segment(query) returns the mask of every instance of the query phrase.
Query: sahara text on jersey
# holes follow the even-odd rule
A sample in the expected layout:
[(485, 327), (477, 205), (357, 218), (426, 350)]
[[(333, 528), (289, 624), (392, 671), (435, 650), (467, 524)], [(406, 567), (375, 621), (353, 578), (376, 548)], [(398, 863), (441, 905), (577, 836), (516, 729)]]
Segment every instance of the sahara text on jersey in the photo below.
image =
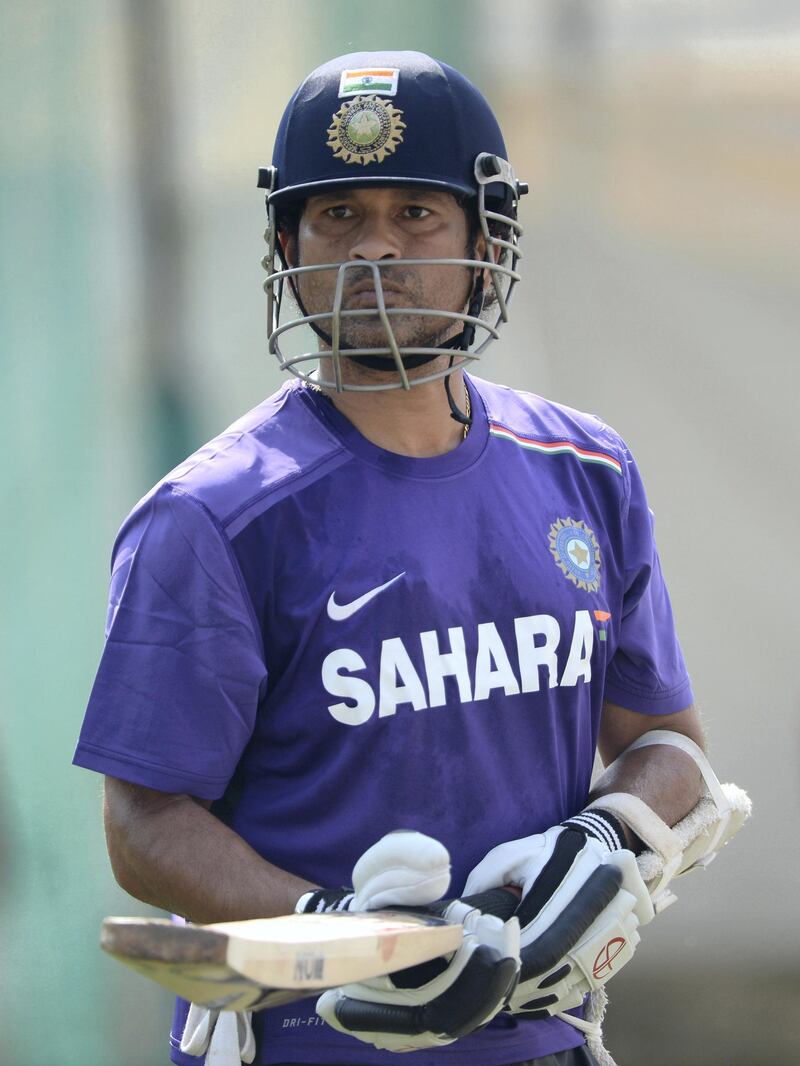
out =
[(594, 628), (589, 610), (577, 610), (567, 656), (562, 670), (559, 662), (560, 626), (553, 616), (545, 614), (529, 615), (514, 619), (516, 671), (495, 622), (480, 623), (477, 628), (477, 651), (470, 671), (463, 626), (448, 628), (449, 649), (441, 647), (436, 630), (419, 633), (425, 681), (415, 667), (402, 638), (394, 637), (382, 641), (377, 674), (379, 679), (377, 693), (368, 679), (356, 675), (366, 671), (375, 676), (374, 666), (353, 649), (343, 648), (330, 652), (323, 661), (321, 673), (323, 686), (328, 694), (348, 702), (331, 703), (327, 709), (335, 720), (346, 725), (362, 725), (371, 718), (377, 706), (379, 718), (394, 715), (399, 705), (408, 704), (416, 711), (446, 705), (444, 678), (455, 678), (460, 704), (487, 699), (493, 690), (502, 689), (507, 696), (539, 691), (542, 683), (549, 688), (575, 686), (580, 678), (585, 683), (591, 682), (591, 659), (594, 643)]

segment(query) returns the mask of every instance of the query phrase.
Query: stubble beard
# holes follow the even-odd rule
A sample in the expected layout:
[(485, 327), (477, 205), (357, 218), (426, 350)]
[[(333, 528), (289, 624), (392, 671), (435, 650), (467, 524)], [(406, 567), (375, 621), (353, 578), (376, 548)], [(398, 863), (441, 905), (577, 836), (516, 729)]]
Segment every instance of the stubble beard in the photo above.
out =
[[(400, 295), (384, 288), (384, 298), (387, 308), (393, 311), (388, 317), (396, 343), (400, 348), (439, 348), (464, 328), (463, 321), (437, 315), (439, 307), (464, 313), (472, 283), (472, 273), (463, 267), (463, 285), (459, 294), (453, 285), (430, 286), (433, 291), (425, 293), (422, 278), (413, 270), (394, 269), (381, 271), (382, 282), (399, 286), (404, 290)], [(363, 315), (348, 316), (340, 319), (340, 344), (343, 349), (390, 348), (389, 339), (375, 307), (365, 307)], [(308, 313), (319, 313), (330, 308), (333, 302), (333, 287), (329, 284), (320, 284), (323, 278), (322, 274), (316, 279), (307, 275), (300, 296)], [(317, 328), (328, 337), (320, 337), (320, 351), (330, 350), (333, 318), (318, 319)], [(353, 272), (348, 281), (349, 287), (372, 278), (372, 271)], [(430, 312), (422, 315), (397, 313), (401, 307), (431, 308)], [(346, 310), (352, 302), (345, 296), (342, 307)], [(390, 354), (387, 358), (387, 370), (394, 365)], [(437, 269), (451, 272), (457, 268), (445, 267)]]

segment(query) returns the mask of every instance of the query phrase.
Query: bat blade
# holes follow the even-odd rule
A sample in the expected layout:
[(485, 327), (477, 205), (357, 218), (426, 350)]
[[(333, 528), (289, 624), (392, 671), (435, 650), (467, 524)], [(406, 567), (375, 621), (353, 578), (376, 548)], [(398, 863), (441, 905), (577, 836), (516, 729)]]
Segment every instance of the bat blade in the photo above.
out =
[(390, 912), (295, 915), (201, 926), (181, 925), (162, 919), (106, 918), (102, 924), (101, 947), (114, 958), (184, 998), (208, 1008), (233, 1010), (260, 1009), (318, 993), (324, 989), (393, 972), (455, 950), (461, 944), (463, 928), (429, 916)]

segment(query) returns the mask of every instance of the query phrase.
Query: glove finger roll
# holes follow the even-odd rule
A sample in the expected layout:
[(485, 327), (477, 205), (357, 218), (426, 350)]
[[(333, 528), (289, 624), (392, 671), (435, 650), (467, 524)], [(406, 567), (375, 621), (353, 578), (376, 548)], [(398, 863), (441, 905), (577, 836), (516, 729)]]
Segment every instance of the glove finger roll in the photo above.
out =
[(577, 856), (586, 846), (586, 838), (581, 834), (572, 830), (565, 830), (557, 839), (553, 853), (544, 865), (531, 890), (520, 903), (517, 914), (521, 927), (525, 928), (534, 920), (549, 901), (558, 887), (564, 880), (572, 867)]
[(616, 896), (622, 881), (622, 873), (614, 866), (599, 866), (589, 877), (558, 917), (537, 939), (523, 948), (521, 952), (522, 966), (520, 980), (524, 981), (535, 975), (548, 972), (557, 965)]
[(450, 880), (450, 856), (444, 845), (432, 838), (416, 831), (402, 830), (388, 834), (379, 840), (362, 855), (353, 869), (353, 886), (355, 894), (350, 910), (378, 909), (398, 905), (425, 905), (441, 898), (447, 890)]
[(452, 1038), (457, 1038), (473, 1030), (482, 1023), (487, 1013), (492, 1015), (498, 1002), (503, 1002), (512, 992), (516, 979), (517, 965), (514, 959), (502, 958), (496, 950), (486, 945), (478, 945), (460, 975), (459, 981), (430, 1002), (413, 1006), (369, 1002), (345, 997), (337, 1002), (335, 1008), (336, 1020), (349, 1032), (376, 1032), (412, 1035), (426, 1032), (445, 1033)]

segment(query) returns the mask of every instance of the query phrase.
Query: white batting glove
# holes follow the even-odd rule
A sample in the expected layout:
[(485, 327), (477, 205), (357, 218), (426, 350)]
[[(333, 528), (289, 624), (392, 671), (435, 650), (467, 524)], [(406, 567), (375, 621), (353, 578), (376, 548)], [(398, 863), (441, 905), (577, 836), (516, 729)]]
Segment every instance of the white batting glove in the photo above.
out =
[(253, 1063), (255, 1055), (255, 1043), (251, 1021), (251, 1011), (238, 1012), (211, 1010), (191, 1004), (184, 1028), (180, 1047), (182, 1052), (194, 1056), (205, 1055), (206, 1066), (238, 1066), (242, 1063)]
[(450, 858), (446, 848), (435, 839), (415, 831), (399, 830), (385, 835), (365, 852), (353, 868), (353, 888), (319, 889), (305, 893), (294, 908), (297, 913), (373, 910), (399, 906), (424, 906), (442, 898), (447, 890), (450, 880)]
[(519, 974), (519, 926), (515, 917), (505, 922), (459, 900), (455, 900), (431, 911), (449, 921), (464, 924), (464, 938), (457, 952), (393, 974), (349, 985), (324, 993), (317, 1002), (317, 1013), (334, 1028), (383, 1050), (402, 1052), (442, 1046), (486, 1025), (506, 1004)]
[(492, 849), (470, 874), (464, 892), (469, 895), (500, 885), (517, 885), (523, 894), (516, 911), (521, 927), (521, 975), (509, 1005), (511, 1012), (531, 1018), (543, 1018), (579, 1006), (587, 992), (604, 984), (630, 960), (639, 941), (638, 926), (653, 919), (653, 907), (632, 853), (622, 847), (622, 829), (614, 833), (614, 819), (607, 820), (603, 812), (592, 811), (592, 819), (609, 823), (593, 827), (581, 817), (533, 836), (509, 842)]
[[(516, 918), (506, 922), (459, 901), (449, 901), (431, 909), (434, 915), (465, 925), (465, 935), (461, 947), (450, 955), (390, 975), (328, 991), (317, 1001), (317, 1012), (331, 1027), (384, 1050), (402, 1051), (442, 1045), (486, 1023), (505, 1005), (519, 971), (519, 928)], [(353, 869), (353, 890), (318, 890), (306, 894), (297, 904), (298, 911), (369, 910), (395, 906), (424, 907), (442, 898), (450, 882), (449, 852), (438, 841), (414, 831), (397, 831), (382, 838), (364, 854)]]

